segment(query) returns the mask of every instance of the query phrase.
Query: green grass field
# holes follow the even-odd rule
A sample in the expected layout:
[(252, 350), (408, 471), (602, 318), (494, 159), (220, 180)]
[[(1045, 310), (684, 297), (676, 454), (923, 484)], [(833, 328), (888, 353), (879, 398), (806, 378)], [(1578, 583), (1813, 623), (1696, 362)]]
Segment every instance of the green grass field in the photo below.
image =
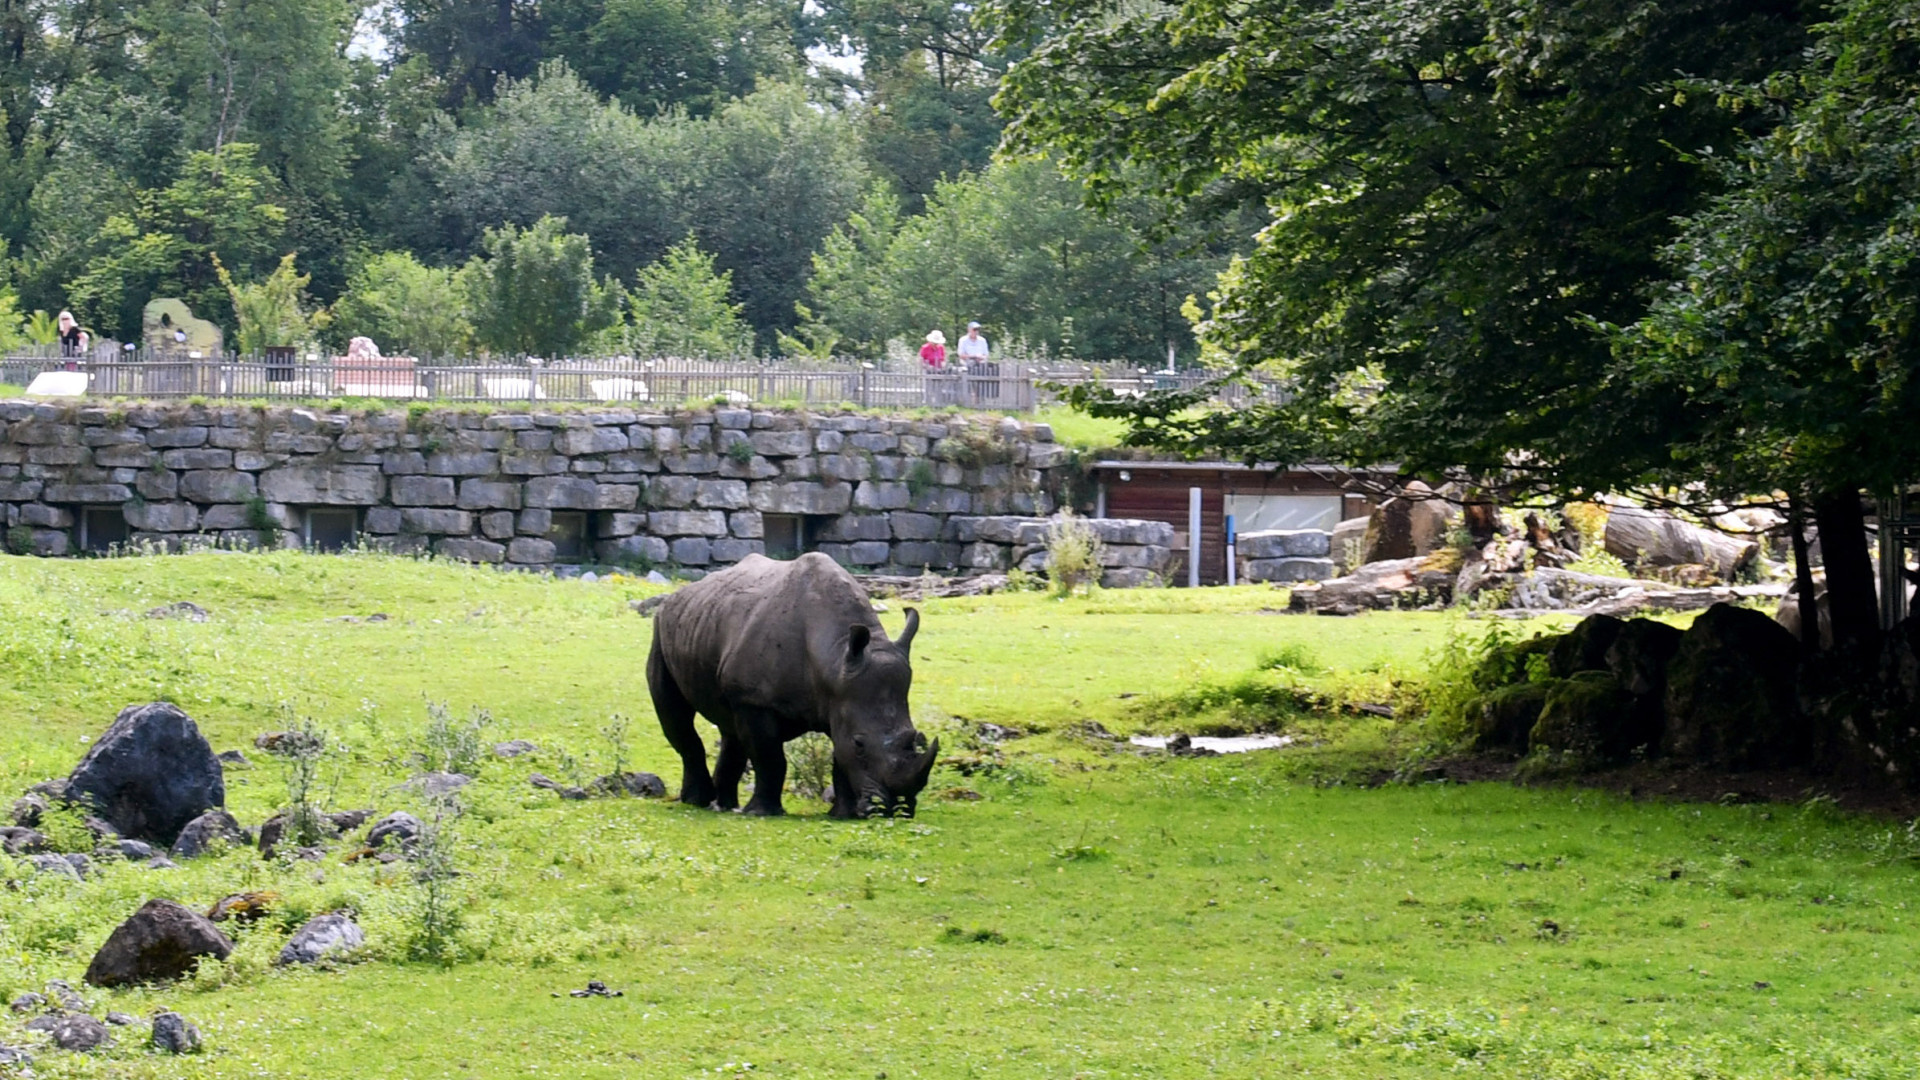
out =
[[(181, 985), (93, 996), (99, 1011), (176, 1008), (199, 1023), (209, 1047), (197, 1058), (153, 1057), (126, 1028), (116, 1050), (86, 1057), (37, 1048), (36, 1076), (163, 1077), (1425, 1077), (1907, 1077), (1920, 1039), (1911, 902), (1920, 843), (1906, 827), (1806, 806), (1639, 804), (1597, 792), (1486, 784), (1352, 785), (1353, 761), (1386, 764), (1424, 737), (1405, 704), (1442, 641), (1482, 625), (1422, 612), (1321, 620), (1272, 614), (1285, 595), (1268, 589), (1114, 592), (1061, 601), (1036, 594), (927, 602), (916, 652), (915, 713), (974, 774), (939, 768), (917, 820), (840, 823), (793, 797), (788, 819), (756, 820), (639, 799), (563, 802), (526, 784), (528, 771), (585, 778), (625, 763), (679, 779), (647, 704), (642, 667), (650, 625), (626, 604), (655, 590), (637, 582), (567, 582), (388, 557), (209, 554), (85, 563), (0, 558), (0, 794), (66, 771), (122, 705), (167, 697), (195, 715), (217, 749), (246, 748), (256, 766), (229, 774), (229, 805), (252, 826), (286, 800), (283, 773), (251, 740), (311, 716), (343, 744), (322, 771), (333, 807), (418, 808), (399, 792), (434, 701), (462, 718), (487, 710), (487, 741), (527, 737), (543, 748), (533, 760), (488, 761), (454, 830), (461, 925), (454, 964), (409, 959), (422, 892), (402, 866), (264, 861), (244, 850), (158, 872), (119, 863), (82, 884), (1, 865), (0, 994), (77, 978), (110, 928), (150, 895), (203, 907), (240, 888), (278, 891), (280, 909), (240, 935), (236, 954)], [(1318, 745), (1214, 760), (1146, 757), (1080, 734), (1087, 719), (1119, 732), (1237, 723), (1285, 728)], [(305, 915), (352, 906), (370, 937), (359, 959), (323, 970), (276, 971), (270, 959)], [(1327, 702), (1397, 701), (1403, 720), (1299, 713), (1303, 693)], [(1034, 730), (994, 754), (959, 717)], [(205, 624), (139, 617), (180, 599), (211, 610)], [(565, 996), (596, 977), (625, 994), (616, 1000)], [(615, 712), (633, 719), (624, 751), (602, 732)], [(0, 1043), (33, 1045), (8, 1016)]]

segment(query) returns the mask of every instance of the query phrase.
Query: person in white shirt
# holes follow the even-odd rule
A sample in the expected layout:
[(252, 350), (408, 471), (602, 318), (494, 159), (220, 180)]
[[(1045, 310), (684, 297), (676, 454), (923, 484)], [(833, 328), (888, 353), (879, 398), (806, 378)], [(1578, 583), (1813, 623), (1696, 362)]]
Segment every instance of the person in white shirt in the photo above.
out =
[(984, 404), (990, 399), (997, 400), (999, 396), (998, 365), (990, 362), (990, 348), (987, 340), (980, 332), (981, 324), (977, 322), (968, 322), (967, 332), (960, 340), (957, 347), (957, 356), (966, 369), (972, 383), (976, 404)]

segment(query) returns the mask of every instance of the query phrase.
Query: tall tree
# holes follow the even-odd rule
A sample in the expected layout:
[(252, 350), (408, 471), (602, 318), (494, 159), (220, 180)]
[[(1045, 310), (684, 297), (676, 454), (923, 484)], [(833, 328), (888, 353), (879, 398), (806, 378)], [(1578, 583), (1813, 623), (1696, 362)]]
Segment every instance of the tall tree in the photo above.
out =
[(1784, 123), (1714, 166), (1727, 190), (1691, 215), (1667, 256), (1676, 277), (1638, 324), (1618, 332), (1621, 360), (1611, 385), (1685, 399), (1689, 425), (1676, 434), (1681, 455), (1673, 477), (1730, 497), (1779, 489), (1798, 495), (1821, 519), (1835, 638), (1859, 642), (1875, 636), (1874, 584), (1863, 547), (1833, 543), (1861, 536), (1861, 493), (1897, 493), (1920, 478), (1920, 451), (1911, 434), (1920, 424), (1920, 123), (1920, 4), (1910, 0), (1844, 0), (1802, 67), (1750, 87), (1718, 87), (1727, 104), (1782, 117)]
[(393, 18), (388, 31), (400, 61), (418, 57), (437, 77), (442, 106), (451, 110), (491, 100), (501, 79), (528, 79), (541, 62), (544, 25), (538, 0), (393, 0)]
[(1000, 98), (1013, 147), (1050, 147), (1109, 202), (1145, 176), (1166, 193), (1191, 199), (1224, 190), (1258, 194), (1273, 215), (1251, 253), (1224, 277), (1207, 335), (1245, 368), (1263, 364), (1291, 378), (1297, 393), (1285, 406), (1191, 417), (1175, 399), (1140, 407), (1141, 438), (1286, 460), (1321, 454), (1352, 462), (1398, 461), (1414, 474), (1463, 467), (1484, 475), (1521, 473), (1540, 486), (1593, 491), (1639, 482), (1664, 463), (1672, 400), (1643, 401), (1626, 410), (1602, 391), (1611, 351), (1581, 320), (1631, 321), (1641, 313), (1677, 216), (1699, 209), (1714, 179), (1690, 154), (1731, 143), (1765, 116), (1738, 116), (1672, 88), (1675, 77), (1754, 80), (1793, 62), (1806, 42), (1803, 5), (1785, 0), (1610, 0), (1574, 5), (1541, 0), (1193, 0), (1150, 7), (1100, 0), (1001, 0), (992, 11), (1005, 45), (1035, 50), (1012, 70)]
[(548, 25), (547, 55), (565, 60), (599, 94), (621, 102), (641, 116), (653, 116), (677, 107), (694, 116), (707, 116), (730, 100), (749, 94), (760, 80), (789, 80), (798, 74), (803, 58), (795, 36), (796, 4), (749, 0), (550, 0), (543, 9)]

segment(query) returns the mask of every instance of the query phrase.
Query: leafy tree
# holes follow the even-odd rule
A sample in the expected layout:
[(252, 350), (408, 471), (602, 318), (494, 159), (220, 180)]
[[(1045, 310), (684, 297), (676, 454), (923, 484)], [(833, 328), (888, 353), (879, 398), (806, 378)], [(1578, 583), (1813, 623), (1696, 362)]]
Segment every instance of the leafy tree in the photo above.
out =
[(144, 305), (155, 295), (177, 295), (204, 317), (214, 317), (229, 308), (230, 299), (214, 268), (213, 255), (230, 265), (251, 271), (268, 260), (286, 225), (286, 212), (275, 200), (275, 185), (255, 161), (255, 147), (233, 142), (218, 152), (190, 153), (178, 179), (163, 189), (136, 192), (130, 212), (110, 215), (86, 245), (81, 272), (66, 286), (74, 307), (84, 320), (129, 341), (138, 337)]
[(566, 219), (548, 216), (524, 230), (510, 224), (487, 231), (483, 244), (486, 256), (472, 260), (464, 270), (476, 339), (484, 346), (499, 354), (560, 357), (618, 322), (624, 295), (617, 280), (594, 281), (594, 260), (586, 235), (565, 233)]
[(525, 227), (546, 216), (563, 217), (596, 240), (595, 257), (611, 273), (623, 276), (648, 263), (686, 233), (681, 189), (692, 170), (683, 121), (672, 118), (644, 122), (623, 106), (606, 104), (561, 62), (543, 66), (537, 80), (507, 82), (501, 87), (496, 104), (462, 127), (443, 117), (429, 134), (422, 170), (438, 190), (437, 214), (415, 214), (428, 231), (410, 236), (415, 250), (432, 257), (463, 258), (476, 248), (485, 230), (505, 222)]
[(719, 267), (730, 272), (745, 315), (765, 345), (772, 345), (774, 332), (793, 326), (793, 305), (802, 295), (813, 252), (838, 222), (857, 206), (870, 177), (861, 154), (858, 131), (840, 115), (816, 107), (799, 86), (767, 86), (729, 105), (711, 120), (687, 124), (683, 129), (690, 165), (675, 196), (704, 249), (715, 252)]
[(711, 114), (728, 101), (749, 94), (760, 80), (785, 80), (798, 74), (802, 58), (794, 37), (795, 5), (734, 0), (728, 3), (699, 0), (551, 0), (542, 9), (548, 23), (547, 55), (565, 60), (600, 95), (619, 101), (640, 116), (658, 115), (677, 108), (697, 117)]
[(1836, 638), (1858, 642), (1875, 637), (1874, 583), (1861, 536), (1860, 492), (1898, 492), (1920, 476), (1920, 450), (1910, 437), (1920, 419), (1920, 132), (1914, 120), (1920, 87), (1920, 7), (1910, 0), (1846, 0), (1814, 46), (1804, 67), (1748, 87), (1720, 87), (1727, 104), (1782, 115), (1784, 123), (1714, 165), (1727, 190), (1691, 214), (1666, 256), (1676, 275), (1638, 324), (1616, 332), (1622, 362), (1611, 382), (1643, 399), (1663, 396), (1688, 403), (1670, 480), (1703, 485), (1723, 498), (1784, 489), (1820, 520)]
[(731, 273), (716, 272), (714, 256), (702, 251), (692, 236), (667, 251), (659, 260), (639, 270), (630, 303), (634, 342), (641, 350), (687, 356), (734, 356), (751, 350), (753, 334), (741, 317), (742, 306), (730, 302)]
[(451, 355), (467, 347), (474, 333), (465, 313), (466, 297), (454, 271), (425, 266), (407, 252), (387, 252), (369, 258), (352, 274), (347, 291), (334, 306), (332, 327), (336, 337), (368, 336), (387, 353), (434, 357)]
[(491, 100), (500, 79), (518, 80), (531, 76), (540, 64), (544, 25), (540, 15), (541, 5), (533, 0), (394, 0), (388, 34), (398, 50), (398, 60), (418, 59), (436, 76), (443, 108), (453, 109)]
[(1001, 0), (992, 13), (1005, 45), (1035, 50), (1012, 70), (999, 99), (1014, 147), (1049, 147), (1108, 204), (1140, 184), (1189, 201), (1257, 199), (1272, 211), (1251, 252), (1224, 277), (1205, 334), (1246, 369), (1262, 364), (1291, 378), (1297, 393), (1285, 406), (1198, 415), (1181, 412), (1190, 401), (1166, 397), (1129, 409), (1141, 440), (1278, 460), (1398, 461), (1416, 475), (1463, 468), (1483, 477), (1518, 474), (1538, 488), (1605, 491), (1647, 481), (1665, 462), (1674, 401), (1616, 401), (1606, 386), (1610, 346), (1581, 319), (1631, 321), (1641, 313), (1677, 216), (1699, 209), (1713, 182), (1691, 152), (1730, 144), (1766, 117), (1729, 115), (1708, 98), (1674, 92), (1674, 78), (1758, 79), (1792, 62), (1806, 41), (1801, 4), (1710, 0), (1493, 3), (1489, 0), (1261, 0), (1251, 6), (1210, 0), (1146, 6)]
[(327, 321), (325, 312), (307, 312), (303, 306), (303, 293), (311, 278), (297, 273), (294, 253), (285, 254), (274, 271), (261, 283), (236, 283), (215, 252), (212, 259), (217, 276), (231, 298), (236, 326), (235, 349), (243, 355), (257, 355), (269, 348), (308, 344)]
[(1192, 353), (1191, 337), (1180, 308), (1187, 295), (1206, 286), (1225, 261), (1217, 252), (1187, 250), (1202, 239), (1194, 235), (1158, 244), (1129, 214), (1140, 209), (1133, 201), (1104, 217), (1083, 206), (1083, 188), (1042, 158), (999, 163), (983, 173), (940, 183), (920, 216), (900, 218), (899, 200), (886, 191), (871, 192), (860, 210), (830, 236), (815, 259), (809, 294), (824, 321), (870, 352), (890, 337), (917, 337), (934, 326), (956, 328), (975, 318), (989, 325), (989, 333), (1058, 350), (1071, 338), (1084, 356), (1150, 362), (1164, 359), (1169, 348)]

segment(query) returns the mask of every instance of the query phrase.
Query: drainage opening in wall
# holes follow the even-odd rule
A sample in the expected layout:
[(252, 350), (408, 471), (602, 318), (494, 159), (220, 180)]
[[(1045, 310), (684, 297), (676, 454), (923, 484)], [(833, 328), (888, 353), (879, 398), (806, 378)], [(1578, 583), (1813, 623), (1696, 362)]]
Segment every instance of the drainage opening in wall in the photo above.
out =
[(808, 515), (767, 513), (762, 515), (763, 542), (766, 556), (776, 559), (793, 559), (806, 552), (815, 550), (819, 533), (832, 518)]
[(554, 544), (554, 562), (559, 563), (581, 563), (587, 560), (589, 553), (589, 539), (591, 535), (591, 515), (584, 511), (554, 511), (547, 539)]
[(129, 529), (122, 507), (112, 506), (108, 507), (85, 507), (79, 512), (80, 526), (80, 547), (82, 551), (103, 554), (128, 543)]
[(331, 553), (350, 548), (356, 543), (359, 529), (358, 512), (355, 508), (328, 508), (314, 507), (306, 510), (303, 516), (302, 544), (310, 550)]

